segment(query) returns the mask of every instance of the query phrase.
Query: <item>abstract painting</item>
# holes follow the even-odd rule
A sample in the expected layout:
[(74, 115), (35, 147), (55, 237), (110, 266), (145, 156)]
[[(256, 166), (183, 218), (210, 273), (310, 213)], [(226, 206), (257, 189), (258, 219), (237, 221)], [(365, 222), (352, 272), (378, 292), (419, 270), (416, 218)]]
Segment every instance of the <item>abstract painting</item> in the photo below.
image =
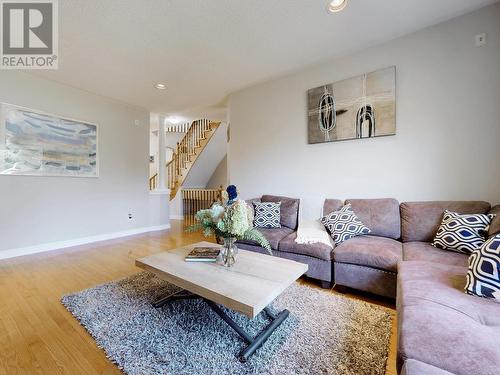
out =
[(7, 104), (0, 104), (0, 174), (7, 175), (63, 176), (86, 177), (98, 177), (98, 129), (96, 124), (64, 118), (47, 114), (37, 111)]
[(395, 66), (308, 90), (308, 140), (309, 144), (392, 135), (396, 134), (395, 107)]

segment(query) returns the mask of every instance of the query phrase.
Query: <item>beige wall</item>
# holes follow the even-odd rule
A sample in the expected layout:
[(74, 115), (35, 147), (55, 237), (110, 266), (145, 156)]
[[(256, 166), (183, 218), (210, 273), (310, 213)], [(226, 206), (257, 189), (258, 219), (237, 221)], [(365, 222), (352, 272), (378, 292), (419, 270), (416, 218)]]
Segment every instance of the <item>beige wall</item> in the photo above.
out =
[[(266, 192), (302, 198), (303, 215), (317, 218), (324, 198), (355, 198), (394, 197), (400, 200), (481, 199), (500, 204), (500, 3), (470, 14), (366, 50), (342, 59), (322, 64), (285, 77), (237, 92), (230, 97), (231, 136), (229, 162), (230, 182), (237, 185), (243, 197), (254, 197)], [(396, 65), (397, 136), (311, 145), (307, 144), (307, 118), (306, 95), (308, 89), (393, 65)], [(488, 44), (482, 47), (475, 47), (474, 35), (486, 32)]]
[[(99, 178), (40, 177), (0, 175), (0, 258), (2, 250), (26, 247), (53, 242), (66, 241), (164, 224), (169, 215), (155, 211), (159, 197), (150, 197), (148, 190), (149, 113), (117, 102), (25, 73), (10, 71), (0, 71), (0, 101), (99, 124)], [(128, 219), (129, 212), (133, 215), (133, 220)], [(139, 126), (133, 123), (139, 119)]]

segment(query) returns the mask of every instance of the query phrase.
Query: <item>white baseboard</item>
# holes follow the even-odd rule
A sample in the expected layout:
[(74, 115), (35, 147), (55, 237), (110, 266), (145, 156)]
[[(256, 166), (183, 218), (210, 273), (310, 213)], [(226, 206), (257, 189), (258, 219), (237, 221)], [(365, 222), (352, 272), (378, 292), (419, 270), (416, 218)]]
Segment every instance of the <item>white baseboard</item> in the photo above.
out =
[(184, 218), (184, 216), (182, 215), (170, 215), (170, 219), (175, 220), (183, 220)]
[(5, 250), (0, 252), (0, 260), (10, 258), (32, 254), (56, 250), (102, 241), (139, 234), (144, 233), (169, 229), (171, 224), (166, 224), (164, 225), (136, 228), (123, 231), (109, 233), (63, 241), (59, 241), (26, 247)]

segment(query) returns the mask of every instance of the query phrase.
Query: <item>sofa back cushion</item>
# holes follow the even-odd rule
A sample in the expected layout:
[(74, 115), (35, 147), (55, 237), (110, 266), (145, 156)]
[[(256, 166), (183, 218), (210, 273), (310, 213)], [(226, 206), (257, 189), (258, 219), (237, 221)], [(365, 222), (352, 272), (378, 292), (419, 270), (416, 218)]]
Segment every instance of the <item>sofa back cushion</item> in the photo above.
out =
[(335, 211), (336, 211), (340, 210), (343, 206), (343, 202), (341, 200), (337, 199), (325, 199), (323, 207), (323, 211), (322, 216), (325, 216)]
[(490, 225), (489, 232), (489, 236), (491, 237), (492, 236), (500, 233), (500, 205), (495, 205), (497, 206), (492, 207), (489, 213), (492, 214), (496, 215), (493, 219)]
[(281, 217), (280, 220), (281, 226), (296, 230), (298, 226), (298, 218), (300, 199), (291, 198), (287, 197), (279, 196), (267, 195), (263, 195), (260, 202), (281, 202), (281, 206), (280, 213)]
[(442, 221), (443, 215), (445, 210), (456, 212), (462, 214), (485, 214), (490, 210), (491, 206), (488, 202), (480, 201), (429, 201), (427, 202), (404, 202), (400, 204), (401, 220), (401, 235), (403, 242), (417, 241), (428, 242), (432, 242)]
[(346, 204), (350, 203), (354, 212), (359, 218), (371, 231), (371, 235), (386, 237), (395, 239), (399, 239), (401, 235), (401, 225), (399, 209), (399, 203), (396, 199), (390, 198), (384, 198), (380, 199), (350, 199), (346, 200)]

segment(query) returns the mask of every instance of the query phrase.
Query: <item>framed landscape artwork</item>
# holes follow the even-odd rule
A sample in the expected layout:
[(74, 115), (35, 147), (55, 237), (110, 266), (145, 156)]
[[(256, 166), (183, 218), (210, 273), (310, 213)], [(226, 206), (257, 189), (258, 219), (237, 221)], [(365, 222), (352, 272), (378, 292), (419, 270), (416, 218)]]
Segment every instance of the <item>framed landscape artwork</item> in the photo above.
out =
[(308, 90), (308, 144), (391, 135), (396, 134), (395, 107), (395, 66), (365, 74)]
[(2, 103), (0, 107), (0, 174), (7, 175), (62, 176), (85, 177), (98, 177), (98, 125), (48, 114), (38, 111)]

